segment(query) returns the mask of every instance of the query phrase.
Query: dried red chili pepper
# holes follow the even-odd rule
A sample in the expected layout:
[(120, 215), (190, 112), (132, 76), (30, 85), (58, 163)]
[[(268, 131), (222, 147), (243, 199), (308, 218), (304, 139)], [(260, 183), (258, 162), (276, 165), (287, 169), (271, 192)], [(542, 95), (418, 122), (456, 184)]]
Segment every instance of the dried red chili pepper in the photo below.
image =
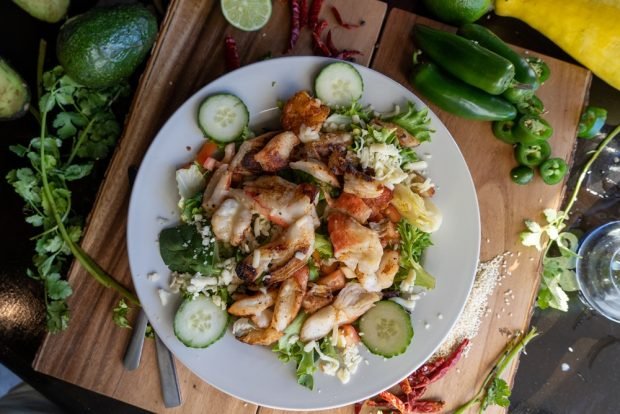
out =
[(334, 56), (341, 52), (336, 48), (336, 47), (333, 42), (331, 33), (331, 29), (330, 29), (327, 34), (325, 43), (326, 43), (328, 49), (329, 49), (331, 57), (332, 56)]
[(399, 383), (399, 384), (402, 391), (405, 395), (408, 395), (412, 393), (413, 391), (410, 383), (409, 382), (408, 378), (406, 378)]
[(300, 18), (299, 20), (300, 24), (300, 28), (302, 28), (308, 24), (308, 9), (307, 0), (301, 0), (300, 3)]
[(440, 365), (435, 368), (435, 370), (428, 375), (430, 382), (434, 382), (438, 380), (444, 376), (449, 370), (452, 367), (459, 361), (465, 349), (469, 344), (469, 339), (464, 339), (454, 352)]
[(283, 53), (289, 53), (294, 47), (299, 37), (300, 33), (300, 6), (298, 0), (290, 0), (291, 18), (291, 25), (288, 48)]
[(407, 408), (410, 413), (433, 413), (438, 412), (442, 410), (446, 402), (441, 401), (423, 400), (419, 400), (408, 406)]
[(407, 410), (404, 402), (399, 398), (395, 395), (388, 391), (384, 391), (380, 393), (379, 392), (379, 397), (386, 401), (402, 414), (406, 414)]
[(229, 71), (239, 68), (241, 66), (236, 41), (230, 36), (225, 36), (225, 61), (226, 69)]
[(346, 50), (346, 49), (341, 51), (333, 57), (337, 59), (346, 60), (347, 60), (357, 55), (363, 55), (361, 51), (355, 50)]
[(331, 56), (331, 52), (325, 43), (321, 40), (320, 35), (316, 32), (313, 31), (312, 34), (313, 41), (315, 54), (320, 54), (318, 55), (329, 57)]
[(308, 22), (308, 26), (313, 32), (314, 30), (316, 25), (317, 25), (321, 8), (323, 3), (323, 0), (313, 0), (310, 10), (309, 15)]
[(320, 37), (324, 29), (325, 30), (328, 26), (328, 25), (327, 21), (323, 20), (322, 20), (316, 24), (314, 29), (313, 32), (314, 32)]
[(346, 29), (349, 29), (356, 28), (360, 27), (360, 24), (352, 24), (344, 22), (339, 11), (335, 6), (331, 6), (332, 13), (333, 13), (335, 17), (338, 24)]

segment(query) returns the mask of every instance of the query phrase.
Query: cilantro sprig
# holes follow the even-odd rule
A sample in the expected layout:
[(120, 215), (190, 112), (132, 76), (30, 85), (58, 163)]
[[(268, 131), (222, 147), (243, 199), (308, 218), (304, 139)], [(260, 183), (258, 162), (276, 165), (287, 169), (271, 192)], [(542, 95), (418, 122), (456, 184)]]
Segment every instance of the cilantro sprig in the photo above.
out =
[(568, 311), (569, 296), (565, 293), (578, 290), (575, 272), (578, 242), (577, 236), (567, 231), (563, 231), (566, 227), (565, 223), (576, 200), (585, 179), (593, 164), (605, 148), (620, 132), (620, 126), (614, 129), (599, 145), (582, 169), (576, 183), (572, 194), (563, 211), (556, 211), (552, 209), (544, 209), (543, 214), (547, 224), (542, 224), (530, 219), (523, 221), (527, 230), (520, 233), (521, 243), (526, 246), (531, 246), (540, 251), (544, 250), (542, 268), (542, 274), (537, 301), (537, 306), (543, 309), (550, 307), (563, 311)]
[(510, 403), (509, 398), (511, 394), (510, 388), (504, 379), (500, 376), (506, 369), (514, 358), (525, 348), (528, 343), (539, 334), (534, 326), (528, 333), (514, 338), (509, 341), (501, 355), (483, 382), (481, 387), (478, 391), (469, 401), (457, 408), (454, 414), (460, 414), (465, 413), (471, 406), (479, 405), (479, 412), (481, 413), (489, 407), (493, 405), (498, 405), (502, 407), (508, 407)]
[[(39, 111), (32, 111), (40, 124), (40, 135), (31, 140), (28, 146), (14, 145), (9, 147), (12, 152), (27, 161), (30, 165), (10, 171), (5, 177), (25, 203), (26, 221), (42, 231), (34, 237), (35, 245), (34, 268), (27, 271), (28, 276), (43, 282), (47, 312), (47, 329), (51, 332), (58, 332), (67, 328), (69, 321), (69, 309), (66, 299), (73, 293), (69, 283), (60, 276), (66, 270), (71, 255), (102, 285), (116, 290), (131, 303), (139, 304), (137, 297), (104, 271), (78, 244), (83, 231), (81, 218), (73, 213), (71, 183), (87, 176), (92, 172), (95, 161), (106, 156), (113, 146), (120, 132), (120, 127), (111, 109), (112, 103), (120, 96), (128, 92), (129, 88), (125, 82), (106, 89), (94, 89), (85, 87), (77, 83), (64, 73), (62, 67), (58, 66), (39, 75), (40, 87)], [(45, 43), (42, 42), (39, 63), (41, 69)], [(51, 120), (51, 128), (47, 123)]]

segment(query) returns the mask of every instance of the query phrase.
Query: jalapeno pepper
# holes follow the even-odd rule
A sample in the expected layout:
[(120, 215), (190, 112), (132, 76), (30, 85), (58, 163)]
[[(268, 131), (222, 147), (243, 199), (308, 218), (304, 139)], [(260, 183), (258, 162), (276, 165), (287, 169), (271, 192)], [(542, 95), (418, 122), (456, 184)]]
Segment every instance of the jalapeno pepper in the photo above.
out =
[(525, 58), (536, 73), (540, 84), (544, 83), (549, 78), (550, 74), (550, 68), (541, 58), (529, 56), (531, 57)]
[(544, 105), (542, 101), (535, 95), (534, 95), (516, 104), (518, 112), (524, 115), (533, 115), (540, 116), (544, 111)]
[(560, 182), (566, 174), (568, 170), (568, 166), (564, 160), (560, 158), (551, 158), (540, 164), (539, 171), (544, 182), (550, 185), (556, 184)]
[(520, 165), (531, 167), (538, 166), (548, 159), (551, 153), (551, 148), (547, 141), (540, 141), (528, 144), (519, 143), (515, 149), (515, 158)]
[(451, 76), (442, 72), (435, 64), (428, 62), (415, 65), (410, 81), (414, 87), (420, 94), (445, 111), (467, 119), (492, 121), (493, 120), (509, 120), (516, 118), (516, 108), (507, 101), (497, 96), (490, 95)]
[(532, 168), (527, 166), (521, 165), (512, 169), (510, 173), (511, 175), (512, 181), (518, 184), (523, 185), (531, 182), (534, 176), (534, 172)]
[(483, 47), (475, 42), (445, 31), (418, 24), (414, 28), (414, 38), (416, 45), (438, 65), (447, 72), (466, 83), (493, 95), (498, 95), (502, 93), (510, 86), (515, 74), (515, 67), (509, 60)]
[(513, 144), (517, 143), (512, 130), (514, 126), (514, 121), (509, 120), (507, 121), (494, 121), (492, 125), (492, 130), (495, 137), (500, 140), (504, 142), (509, 144)]
[(546, 140), (550, 138), (553, 133), (553, 129), (547, 121), (540, 117), (533, 115), (523, 115), (517, 120), (513, 129), (513, 133), (517, 141), (521, 143), (532, 143), (541, 140)]
[(580, 121), (578, 128), (578, 137), (588, 139), (592, 138), (598, 134), (604, 125), (607, 118), (607, 110), (599, 107), (588, 106), (582, 115)]
[(519, 83), (519, 85), (511, 86), (502, 94), (504, 98), (513, 103), (518, 103), (532, 96), (539, 86), (538, 77), (535, 71), (525, 58), (514, 50), (500, 38), (488, 29), (480, 25), (469, 23), (463, 25), (458, 29), (457, 34), (471, 40), (475, 41), (483, 47), (494, 52), (510, 61), (514, 65), (515, 69), (514, 81)]

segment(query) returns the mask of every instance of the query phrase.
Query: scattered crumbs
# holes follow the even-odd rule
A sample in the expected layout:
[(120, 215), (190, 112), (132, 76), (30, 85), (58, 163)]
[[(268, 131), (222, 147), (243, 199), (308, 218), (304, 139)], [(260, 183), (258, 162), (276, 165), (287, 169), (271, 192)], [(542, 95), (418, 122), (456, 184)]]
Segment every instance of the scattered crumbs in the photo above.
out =
[(509, 315), (507, 316), (512, 317), (513, 315), (513, 313), (511, 312), (507, 314)]
[(539, 203), (541, 203), (543, 202), (542, 198), (539, 198), (538, 202), (539, 200)]
[[(434, 357), (442, 357), (450, 354), (454, 348), (466, 338), (471, 339), (475, 337), (479, 330), (482, 317), (491, 315), (491, 310), (488, 304), (488, 298), (493, 292), (498, 283), (504, 276), (504, 269), (505, 259), (509, 252), (497, 256), (486, 262), (479, 263), (476, 273), (475, 281), (462, 313), (456, 323), (434, 355)], [(465, 357), (469, 350), (469, 346), (464, 352)]]
[(428, 330), (429, 328), (430, 330), (430, 325), (429, 323), (425, 321), (424, 324), (424, 328)]
[(321, 389), (318, 389), (317, 392), (320, 393), (321, 393)]
[(441, 320), (443, 319), (443, 315), (442, 313), (438, 313), (437, 316), (438, 319)]
[(501, 312), (504, 313), (505, 312), (505, 308), (501, 308)]
[(245, 402), (243, 406), (246, 407), (249, 405), (246, 403)]
[(365, 365), (369, 366), (367, 365), (369, 365), (369, 361), (368, 360), (364, 360)]
[(568, 347), (568, 351), (572, 353), (573, 352), (574, 352), (573, 348), (572, 347)]
[(152, 282), (155, 282), (159, 280), (160, 278), (159, 274), (156, 272), (151, 272), (147, 274), (147, 279)]
[(167, 305), (171, 296), (171, 293), (165, 290), (160, 288), (159, 290), (158, 288), (158, 293), (160, 301), (164, 307)]
[(501, 315), (498, 313), (496, 313), (496, 318), (499, 319), (501, 318)]
[(502, 328), (499, 328), (499, 331), (501, 335), (509, 337), (514, 337), (519, 333), (505, 327)]
[(517, 257), (520, 257), (521, 256), (521, 252), (520, 251), (517, 253)]
[(531, 257), (527, 260), (532, 261), (535, 259), (532, 257)]
[(190, 146), (186, 146), (186, 150), (189, 151), (193, 150), (192, 149), (192, 147)]
[(457, 367), (456, 372), (460, 374), (461, 372), (462, 371), (458, 368)]
[(266, 37), (267, 35), (267, 33), (263, 32), (262, 35), (262, 37)]
[(562, 371), (565, 372), (570, 370), (570, 365), (566, 363), (562, 363), (561, 368)]
[(158, 224), (163, 225), (169, 222), (169, 219), (165, 217), (159, 216), (158, 215), (157, 220)]
[(487, 243), (490, 243), (490, 239), (488, 237), (486, 240)]

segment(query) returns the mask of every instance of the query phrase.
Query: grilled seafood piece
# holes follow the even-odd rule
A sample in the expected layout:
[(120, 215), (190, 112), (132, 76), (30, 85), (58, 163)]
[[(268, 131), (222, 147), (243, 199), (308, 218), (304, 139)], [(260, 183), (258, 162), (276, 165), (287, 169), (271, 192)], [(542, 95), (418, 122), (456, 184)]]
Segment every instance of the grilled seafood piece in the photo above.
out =
[(382, 220), (382, 221), (369, 224), (370, 228), (376, 232), (379, 236), (381, 244), (384, 248), (387, 246), (394, 246), (400, 242), (400, 234), (397, 229), (396, 224), (390, 220)]
[(377, 221), (382, 215), (385, 209), (388, 208), (393, 197), (393, 191), (389, 189), (384, 187), (380, 195), (376, 197), (370, 198), (364, 198), (364, 203), (372, 209), (372, 213), (369, 220)]
[(307, 266), (303, 266), (290, 277), (281, 284), (275, 304), (273, 313), (273, 317), (271, 321), (271, 327), (279, 331), (283, 331), (295, 318), (300, 310), (308, 282), (309, 270)]
[(231, 244), (233, 246), (238, 246), (244, 240), (246, 235), (250, 230), (252, 216), (252, 212), (233, 198), (228, 198), (221, 204), (213, 214), (211, 221), (211, 226), (214, 234), (217, 239)]
[(351, 134), (347, 132), (338, 132), (334, 133), (328, 133), (320, 134), (320, 138), (316, 141), (304, 143), (304, 147), (300, 147), (300, 152), (298, 156), (304, 159), (312, 158), (317, 159), (327, 159), (335, 151), (340, 151), (345, 150), (353, 141)]
[(318, 195), (318, 189), (310, 184), (303, 184), (297, 185), (277, 176), (264, 176), (252, 181), (244, 183), (243, 194), (233, 190), (232, 195), (240, 201), (250, 204), (250, 208), (267, 218), (274, 223), (284, 227), (288, 226), (303, 216), (310, 215), (318, 227), (318, 219), (314, 205)]
[(255, 154), (261, 150), (271, 138), (279, 132), (275, 131), (265, 133), (255, 138), (245, 141), (240, 145), (239, 149), (233, 158), (230, 164), (230, 169), (234, 174), (247, 175), (251, 175), (255, 173), (260, 173), (262, 169), (259, 163), (254, 158)]
[(302, 142), (314, 141), (319, 139), (319, 132), (330, 111), (328, 106), (322, 104), (320, 100), (311, 97), (307, 91), (299, 91), (291, 98), (286, 102), (282, 110), (281, 123), (285, 130), (292, 131), (297, 135)]
[(343, 192), (338, 198), (329, 204), (330, 208), (349, 214), (359, 222), (365, 224), (372, 213), (372, 210), (361, 198), (349, 193)]
[(212, 214), (215, 210), (228, 196), (231, 182), (232, 174), (229, 170), (227, 164), (222, 164), (214, 173), (207, 185), (203, 194), (202, 205), (203, 209), (209, 214)]
[(371, 123), (394, 131), (400, 145), (403, 147), (411, 148), (419, 146), (421, 142), (418, 138), (412, 135), (407, 131), (403, 128), (398, 125), (391, 122), (383, 121), (375, 119)]
[(301, 328), (300, 339), (304, 342), (321, 339), (328, 334), (337, 326), (354, 322), (377, 302), (381, 299), (382, 294), (374, 292), (367, 292), (359, 283), (348, 283), (340, 292), (333, 303), (320, 309), (308, 317)]
[(383, 253), (383, 249), (378, 234), (370, 229), (360, 224), (356, 220), (349, 216), (339, 212), (331, 212), (328, 218), (328, 229), (334, 252), (335, 257), (357, 273), (373, 274), (378, 270)]
[(302, 171), (312, 176), (318, 180), (327, 183), (333, 187), (340, 188), (340, 184), (337, 178), (329, 169), (323, 162), (313, 159), (309, 159), (307, 160), (291, 162), (290, 161), (289, 166), (292, 169)]
[[(269, 284), (276, 283), (285, 279), (304, 266), (314, 249), (314, 226), (311, 216), (303, 216), (286, 229), (281, 235), (271, 242), (259, 247), (243, 261), (237, 265), (236, 272), (241, 279), (247, 282), (253, 282), (265, 272), (269, 271), (271, 275), (265, 281)], [(286, 272), (274, 272), (281, 267), (285, 268)]]
[(316, 282), (317, 285), (325, 286), (330, 289), (331, 292), (337, 291), (343, 288), (346, 283), (346, 279), (343, 272), (341, 268), (337, 269), (337, 270), (319, 278)]
[(266, 293), (261, 293), (240, 299), (233, 303), (228, 309), (229, 313), (235, 316), (246, 316), (257, 315), (274, 305), (278, 293), (275, 289)]
[(259, 163), (263, 170), (269, 172), (275, 172), (287, 167), (291, 153), (294, 147), (300, 143), (299, 137), (292, 132), (286, 131), (278, 134), (271, 138), (263, 148), (254, 155), (254, 160)]
[(383, 192), (384, 186), (369, 175), (350, 167), (344, 174), (344, 184), (343, 191), (354, 195), (364, 199), (369, 198), (375, 198), (380, 196)]
[(330, 304), (334, 299), (332, 291), (328, 286), (324, 285), (319, 285), (315, 283), (308, 283), (309, 288), (303, 298), (302, 307), (307, 314), (311, 314), (324, 307)]
[(262, 328), (251, 330), (241, 336), (237, 337), (240, 341), (252, 345), (260, 345), (267, 346), (271, 345), (277, 341), (283, 336), (283, 332), (278, 331), (270, 327)]
[(258, 328), (267, 328), (271, 323), (273, 316), (273, 310), (269, 309), (266, 309), (261, 312), (257, 314), (250, 317), (250, 319), (254, 325)]
[(381, 259), (379, 270), (373, 274), (359, 274), (358, 279), (361, 285), (369, 292), (378, 292), (389, 287), (393, 284), (394, 278), (399, 269), (399, 265), (400, 255), (398, 251), (390, 250), (386, 250)]

